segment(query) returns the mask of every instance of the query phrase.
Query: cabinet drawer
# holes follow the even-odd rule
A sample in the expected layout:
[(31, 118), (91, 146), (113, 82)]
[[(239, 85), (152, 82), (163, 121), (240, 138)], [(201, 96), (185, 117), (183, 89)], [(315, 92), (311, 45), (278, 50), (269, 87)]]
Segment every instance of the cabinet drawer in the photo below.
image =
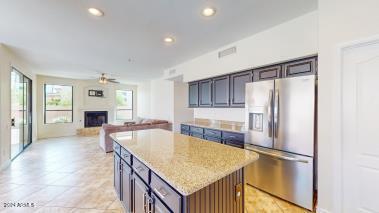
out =
[(207, 140), (215, 142), (221, 143), (222, 139), (221, 141), (221, 138), (219, 138), (208, 136), (204, 136), (204, 139)]
[(201, 134), (195, 133), (191, 133), (190, 135), (197, 138), (203, 139), (203, 135)]
[(113, 148), (114, 152), (115, 152), (120, 155), (121, 149), (121, 147), (118, 143), (114, 142), (113, 143)]
[(159, 197), (173, 212), (181, 212), (181, 205), (180, 207), (181, 201), (181, 196), (167, 184), (159, 178), (156, 174), (152, 173), (151, 182), (150, 186), (155, 195)]
[(146, 182), (144, 183), (149, 183), (149, 169), (144, 164), (134, 157), (133, 158), (133, 163), (132, 167), (135, 172)]
[(203, 134), (203, 128), (199, 127), (190, 126), (190, 132), (193, 133)]
[(234, 146), (232, 147), (242, 148), (243, 150), (244, 146), (244, 142), (243, 141), (231, 140), (225, 140), (224, 144), (225, 143), (227, 145)]
[(309, 59), (300, 60), (298, 61), (285, 64), (284, 67), (285, 76), (288, 77), (295, 76), (306, 75), (315, 74), (316, 72), (316, 58), (307, 58)]
[(131, 165), (131, 155), (127, 150), (122, 147), (121, 148), (121, 157), (124, 161), (130, 165)]
[(244, 140), (244, 134), (240, 133), (228, 132), (223, 132), (222, 137), (223, 139), (228, 140), (240, 141), (243, 142)]
[(204, 129), (204, 135), (218, 138), (221, 138), (221, 131), (210, 129)]
[(187, 125), (183, 125), (182, 123), (181, 128), (182, 131), (188, 131), (186, 132), (190, 131), (190, 127)]

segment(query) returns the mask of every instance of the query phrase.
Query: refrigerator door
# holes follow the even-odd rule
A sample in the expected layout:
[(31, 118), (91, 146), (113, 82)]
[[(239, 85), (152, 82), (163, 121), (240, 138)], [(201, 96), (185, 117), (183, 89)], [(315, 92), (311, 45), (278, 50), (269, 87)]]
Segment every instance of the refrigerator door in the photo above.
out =
[(274, 105), (274, 149), (285, 151), (302, 155), (310, 156), (314, 156), (314, 139), (315, 117), (315, 76), (301, 76), (303, 77), (298, 77), (275, 80)]
[(259, 153), (259, 159), (256, 161), (245, 167), (245, 179), (248, 184), (295, 204), (311, 210), (313, 209), (313, 158), (300, 155), (290, 154), (279, 151), (245, 144), (245, 149), (251, 150)]
[(245, 136), (245, 143), (253, 144), (264, 147), (273, 148), (273, 112), (274, 90), (274, 81), (263, 81), (261, 82), (247, 83), (246, 86), (245, 111), (245, 122), (247, 125), (248, 130)]

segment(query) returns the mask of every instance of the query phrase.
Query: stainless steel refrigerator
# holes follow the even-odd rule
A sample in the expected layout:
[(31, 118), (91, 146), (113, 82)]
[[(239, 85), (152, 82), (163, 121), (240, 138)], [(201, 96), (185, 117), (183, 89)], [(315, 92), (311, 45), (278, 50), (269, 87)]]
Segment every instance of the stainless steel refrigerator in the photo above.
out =
[(248, 184), (288, 201), (308, 209), (313, 209), (314, 180), (315, 146), (316, 84), (315, 75), (310, 76), (305, 76), (250, 83), (246, 84), (245, 118), (245, 122), (248, 126), (248, 130), (245, 136), (245, 148), (251, 150), (258, 152), (260, 156), (259, 160), (246, 167), (245, 172), (245, 179)]

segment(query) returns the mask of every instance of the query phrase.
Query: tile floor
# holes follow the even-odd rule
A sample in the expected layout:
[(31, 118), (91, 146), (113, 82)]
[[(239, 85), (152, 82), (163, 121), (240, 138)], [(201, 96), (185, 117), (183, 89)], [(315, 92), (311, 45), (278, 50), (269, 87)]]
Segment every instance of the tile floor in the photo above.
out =
[[(60, 138), (41, 140), (32, 144), (28, 149), (12, 162), (11, 166), (0, 173), (0, 212), (32, 212), (45, 213), (56, 212), (60, 213), (71, 212), (86, 212), (93, 213), (107, 212), (111, 213), (124, 212), (117, 198), (113, 188), (113, 153), (107, 154), (102, 152), (98, 146), (98, 141), (97, 137), (63, 137)], [(250, 213), (261, 212), (308, 212), (283, 201), (272, 197), (262, 192), (251, 187), (246, 187), (247, 200), (246, 201), (246, 212)], [(34, 207), (4, 207), (4, 203), (10, 205), (15, 204), (34, 205)]]

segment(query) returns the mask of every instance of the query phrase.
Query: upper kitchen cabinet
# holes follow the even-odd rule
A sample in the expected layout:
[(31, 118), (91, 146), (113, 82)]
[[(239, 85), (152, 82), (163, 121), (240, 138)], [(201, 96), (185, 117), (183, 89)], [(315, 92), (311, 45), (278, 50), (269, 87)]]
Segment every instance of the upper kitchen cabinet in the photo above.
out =
[(299, 60), (292, 62), (286, 63), (283, 65), (284, 69), (284, 73), (285, 77), (290, 77), (294, 76), (307, 75), (316, 74), (317, 70), (316, 64), (317, 60), (317, 57), (313, 57), (311, 58), (310, 58)]
[(189, 84), (189, 107), (198, 107), (199, 105), (199, 83), (197, 82), (192, 82), (190, 83)]
[(271, 80), (273, 79), (280, 78), (281, 76), (281, 65), (277, 65), (275, 66), (266, 67), (262, 68), (254, 69), (253, 72), (253, 81)]
[(230, 105), (232, 107), (244, 107), (245, 105), (245, 84), (252, 81), (252, 74), (251, 70), (246, 72), (238, 73), (230, 75), (230, 100), (231, 98)]
[(205, 80), (199, 81), (199, 106), (202, 107), (211, 107), (212, 105), (212, 80), (210, 79)]
[(213, 106), (216, 107), (228, 107), (229, 105), (229, 76), (222, 76), (213, 79)]

